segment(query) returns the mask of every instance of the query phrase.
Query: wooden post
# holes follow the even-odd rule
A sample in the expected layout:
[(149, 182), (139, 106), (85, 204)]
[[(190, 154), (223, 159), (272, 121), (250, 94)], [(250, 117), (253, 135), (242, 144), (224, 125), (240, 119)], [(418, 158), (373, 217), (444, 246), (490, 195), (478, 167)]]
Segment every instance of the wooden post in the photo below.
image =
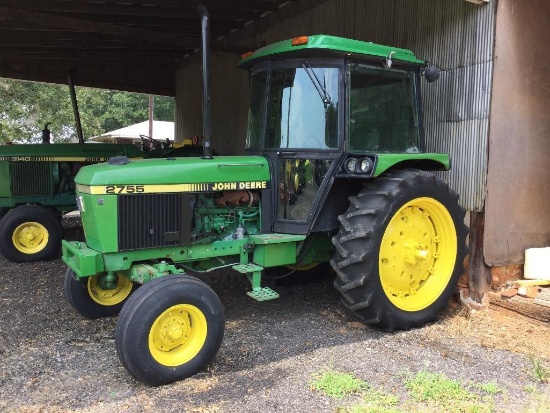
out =
[(470, 212), (470, 226), (469, 245), (470, 251), (468, 271), (469, 281), (468, 281), (470, 297), (477, 302), (481, 303), (484, 295), (491, 289), (492, 279), (490, 268), (485, 264), (483, 254), (483, 243), (485, 212), (484, 207), (481, 212)]

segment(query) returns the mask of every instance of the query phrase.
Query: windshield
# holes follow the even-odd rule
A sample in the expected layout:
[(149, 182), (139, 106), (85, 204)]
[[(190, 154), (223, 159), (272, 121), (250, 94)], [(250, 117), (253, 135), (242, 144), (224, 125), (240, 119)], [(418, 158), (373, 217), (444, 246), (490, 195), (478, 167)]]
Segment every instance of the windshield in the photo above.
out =
[(350, 75), (349, 112), (349, 150), (355, 150), (397, 153), (402, 152), (414, 153), (419, 151), (419, 118), (417, 110), (416, 83), (416, 75), (412, 72), (380, 69), (360, 64), (352, 64), (349, 71)]
[(257, 147), (260, 141), (261, 123), (263, 112), (260, 102), (265, 96), (265, 89), (270, 86), (268, 98), (267, 112), (266, 137), (264, 144), (265, 148), (324, 149), (336, 148), (338, 144), (338, 106), (339, 68), (313, 67), (305, 60), (299, 67), (272, 70), (269, 79), (269, 86), (266, 81), (266, 72), (259, 72), (253, 75), (251, 87), (251, 98), (249, 112), (247, 148)]

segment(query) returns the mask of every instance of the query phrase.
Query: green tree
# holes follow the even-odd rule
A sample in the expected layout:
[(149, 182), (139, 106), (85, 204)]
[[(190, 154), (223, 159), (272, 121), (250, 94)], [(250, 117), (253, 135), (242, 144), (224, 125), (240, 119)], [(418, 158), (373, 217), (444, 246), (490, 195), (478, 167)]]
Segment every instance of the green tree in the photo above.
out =
[[(76, 126), (68, 86), (4, 79), (0, 78), (0, 141), (29, 142), (39, 142), (42, 135), (41, 131), (46, 123), (51, 123), (49, 128), (55, 141), (67, 141), (76, 139)], [(144, 94), (89, 88), (77, 87), (76, 92), (84, 139), (112, 130), (147, 120), (148, 116), (149, 96)], [(154, 120), (174, 121), (174, 98), (155, 95), (154, 100)]]

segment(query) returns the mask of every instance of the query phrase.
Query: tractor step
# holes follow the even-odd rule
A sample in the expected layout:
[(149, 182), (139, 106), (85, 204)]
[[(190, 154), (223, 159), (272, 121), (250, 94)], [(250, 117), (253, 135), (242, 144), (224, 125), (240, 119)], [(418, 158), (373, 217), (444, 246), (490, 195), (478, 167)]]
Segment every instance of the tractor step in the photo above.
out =
[(247, 263), (245, 264), (240, 264), (232, 266), (233, 269), (241, 273), (246, 274), (248, 278), (252, 285), (252, 291), (247, 292), (247, 295), (260, 302), (265, 301), (271, 300), (279, 298), (279, 294), (270, 288), (268, 287), (261, 287), (261, 277), (262, 271), (265, 267), (252, 263)]
[(270, 288), (268, 287), (264, 287), (257, 290), (255, 290), (247, 292), (247, 295), (260, 302), (265, 301), (271, 300), (279, 298), (279, 294)]
[(241, 273), (245, 274), (257, 272), (261, 272), (264, 268), (261, 266), (252, 263), (248, 263), (246, 264), (241, 264), (232, 266), (233, 269)]

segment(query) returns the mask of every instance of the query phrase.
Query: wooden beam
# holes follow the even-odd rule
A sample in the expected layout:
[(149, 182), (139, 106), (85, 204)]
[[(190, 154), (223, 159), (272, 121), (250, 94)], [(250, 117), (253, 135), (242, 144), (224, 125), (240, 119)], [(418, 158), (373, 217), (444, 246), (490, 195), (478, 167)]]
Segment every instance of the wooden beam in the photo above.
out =
[[(0, 59), (32, 59), (55, 60), (61, 59), (68, 60), (91, 59), (99, 61), (111, 61), (115, 62), (125, 60), (169, 61), (178, 61), (185, 57), (185, 53), (173, 53), (160, 51), (155, 53), (132, 52), (120, 50), (109, 51), (101, 50), (80, 51), (68, 50), (39, 51), (31, 52), (5, 51), (0, 48)], [(186, 54), (192, 54), (191, 50)]]
[[(128, 37), (115, 36), (110, 34), (81, 31), (73, 31), (64, 28), (44, 26), (31, 28), (27, 26), (17, 25), (10, 24), (6, 26), (5, 22), (0, 21), (0, 39), (15, 38), (30, 38), (40, 40), (43, 36), (47, 36), (51, 38), (59, 38), (64, 35), (66, 39), (71, 37), (76, 38), (81, 38), (86, 40), (92, 38), (115, 39), (128, 39)], [(196, 44), (200, 45), (200, 27), (163, 27), (158, 30), (165, 34), (179, 36), (183, 36), (189, 39), (196, 39)], [(212, 28), (211, 33), (211, 38), (214, 39), (225, 35), (230, 32), (230, 28), (222, 29), (216, 28)], [(148, 42), (158, 44), (167, 44), (174, 45), (174, 43), (159, 42), (148, 40)], [(155, 31), (155, 27), (151, 27), (146, 29)], [(134, 39), (137, 41), (145, 41), (142, 39)]]
[[(164, 33), (156, 31), (137, 29), (130, 27), (106, 24), (71, 18), (0, 7), (0, 15), (10, 19), (18, 24), (6, 24), (0, 21), (0, 28), (19, 29), (34, 32), (39, 32), (41, 37), (43, 29), (49, 33), (49, 28), (44, 28), (44, 25), (52, 26), (63, 32), (73, 31), (83, 33), (92, 33), (96, 35), (104, 35), (137, 40), (142, 40), (179, 46), (186, 53), (190, 50), (196, 50), (200, 48), (199, 30), (198, 25), (194, 36), (195, 29), (186, 31), (190, 34), (174, 33)], [(212, 49), (232, 53), (240, 54), (252, 49), (250, 47), (231, 44), (213, 41), (211, 45)], [(213, 36), (218, 37), (224, 34), (213, 31)], [(20, 26), (22, 22), (28, 26)], [(174, 30), (183, 30), (176, 27)]]
[[(125, 4), (133, 6), (157, 6), (161, 5), (165, 7), (182, 7), (183, 6), (195, 9), (199, 4), (203, 4), (210, 10), (246, 10), (269, 11), (277, 11), (280, 4), (286, 1), (281, 0), (222, 0), (224, 1), (216, 0), (163, 0), (159, 1), (155, 0), (102, 0), (102, 3), (109, 4), (118, 4), (122, 2)], [(75, 1), (73, 0), (59, 0), (62, 2), (66, 3)]]
[(4, 36), (0, 34), (1, 41), (0, 48), (18, 47), (20, 51), (27, 52), (31, 50), (54, 48), (65, 48), (63, 49), (75, 48), (83, 50), (105, 48), (105, 49), (122, 48), (128, 50), (148, 50), (153, 51), (158, 50), (180, 52), (192, 49), (184, 49), (175, 45), (169, 45), (160, 43), (148, 42), (142, 42), (116, 38), (106, 39), (97, 39), (81, 38), (73, 36), (59, 39), (46, 36), (41, 36), (35, 35), (34, 37)]
[[(198, 14), (195, 7), (190, 7), (187, 2), (181, 2), (175, 7), (164, 7), (165, 2), (161, 2), (162, 6), (158, 5), (154, 7), (147, 6), (139, 7), (138, 5), (106, 3), (97, 3), (74, 1), (49, 1), (45, 2), (42, 0), (0, 0), (0, 5), (8, 7), (30, 11), (51, 13), (55, 12), (70, 13), (82, 13), (100, 15), (143, 16), (150, 18), (179, 18), (194, 19), (198, 20)], [(220, 19), (244, 21), (259, 19), (262, 11), (255, 11), (228, 9), (224, 8), (221, 9), (215, 8), (209, 11), (212, 20)]]
[[(191, 18), (167, 17), (151, 17), (147, 15), (128, 15), (111, 14), (67, 13), (56, 12), (48, 14), (52, 16), (67, 17), (89, 22), (97, 22), (103, 24), (110, 24), (121, 25), (125, 27), (139, 26), (144, 29), (150, 29), (154, 27), (162, 28), (169, 27), (175, 28), (182, 27), (194, 27), (199, 34), (200, 32), (200, 22), (198, 15)], [(225, 19), (215, 20), (211, 19), (211, 24), (212, 28), (237, 29), (244, 27), (245, 21), (237, 21), (224, 18)]]
[[(0, 59), (43, 59), (47, 60), (58, 59), (80, 59), (91, 58), (99, 60), (110, 60), (114, 61), (139, 59), (171, 61), (178, 61), (195, 52), (195, 49), (169, 50), (138, 49), (116, 48), (96, 48), (85, 50), (59, 47), (27, 49), (26, 47), (23, 51), (20, 47), (10, 47), (8, 48), (0, 46)], [(241, 54), (249, 50), (238, 46), (232, 46), (216, 45), (213, 50), (226, 53)]]
[(164, 64), (154, 65), (144, 63), (139, 65), (122, 62), (115, 66), (110, 64), (98, 65), (96, 61), (84, 60), (78, 62), (61, 60), (50, 62), (46, 65), (41, 60), (11, 60), (10, 64), (0, 61), (0, 77), (51, 83), (66, 84), (67, 80), (66, 74), (70, 71), (75, 71), (75, 85), (80, 86), (86, 86), (106, 89), (145, 93), (150, 93), (167, 96), (175, 96), (175, 68), (171, 65)]
[(50, 14), (25, 11), (12, 8), (0, 7), (0, 15), (8, 19), (19, 20), (29, 24), (42, 26), (45, 24), (72, 30), (108, 34), (121, 37), (153, 41), (162, 43), (175, 44), (187, 48), (199, 48), (199, 42), (180, 35), (168, 34), (144, 30), (135, 29), (131, 27), (125, 27), (109, 24), (104, 24), (66, 17), (52, 15)]

